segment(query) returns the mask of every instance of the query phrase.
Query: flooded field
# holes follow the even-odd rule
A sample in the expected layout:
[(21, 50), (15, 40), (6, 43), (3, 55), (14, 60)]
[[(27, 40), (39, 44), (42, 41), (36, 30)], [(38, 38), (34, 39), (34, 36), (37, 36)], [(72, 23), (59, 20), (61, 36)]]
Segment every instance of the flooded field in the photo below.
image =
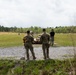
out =
[[(20, 59), (21, 57), (25, 57), (26, 58), (26, 54), (25, 53), (26, 50), (25, 49), (24, 46), (19, 46), (19, 47), (8, 47), (8, 48), (0, 48), (0, 59), (6, 59), (7, 58), (7, 59)], [(65, 59), (65, 58), (73, 57), (74, 53), (76, 52), (76, 47), (70, 47), (68, 46), (68, 47), (51, 47), (49, 48), (49, 55), (50, 55), (50, 59)], [(43, 51), (42, 51), (42, 47), (41, 46), (34, 46), (34, 51), (37, 59), (36, 60), (43, 60)], [(32, 56), (31, 53), (30, 53), (30, 59), (32, 59)], [(30, 52), (30, 51), (29, 52)]]

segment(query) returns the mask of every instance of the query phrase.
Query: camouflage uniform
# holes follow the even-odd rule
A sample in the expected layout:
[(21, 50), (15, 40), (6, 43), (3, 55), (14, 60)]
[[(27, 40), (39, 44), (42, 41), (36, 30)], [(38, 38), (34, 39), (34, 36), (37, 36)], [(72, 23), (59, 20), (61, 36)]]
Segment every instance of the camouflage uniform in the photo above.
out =
[(43, 51), (44, 59), (49, 58), (49, 46), (50, 36), (48, 34), (44, 33), (43, 33), (40, 38), (40, 40), (42, 43), (42, 47)]
[(34, 39), (33, 38), (32, 36), (28, 35), (23, 38), (24, 46), (26, 50), (27, 60), (29, 60), (29, 48), (31, 52), (34, 60), (35, 59), (36, 59), (33, 49), (33, 48), (32, 44)]

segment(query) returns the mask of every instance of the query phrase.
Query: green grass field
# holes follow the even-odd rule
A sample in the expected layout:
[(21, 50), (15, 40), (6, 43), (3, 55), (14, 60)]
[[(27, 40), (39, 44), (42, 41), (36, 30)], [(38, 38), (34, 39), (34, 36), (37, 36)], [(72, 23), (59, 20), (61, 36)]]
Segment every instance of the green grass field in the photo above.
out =
[[(0, 47), (5, 47), (18, 46), (22, 46), (23, 44), (23, 40), (22, 40), (25, 35), (24, 33), (21, 33), (19, 36), (18, 33), (14, 33), (4, 32), (0, 32)], [(76, 33), (72, 34), (74, 33), (68, 34), (64, 34), (60, 33), (62, 34), (56, 34), (55, 37), (55, 43), (59, 46), (76, 46)]]
[(55, 37), (55, 42), (60, 46), (76, 46), (76, 33), (63, 34), (62, 33), (60, 34), (56, 34)]
[(15, 46), (19, 46), (23, 45), (23, 40), (22, 40), (24, 35), (26, 34), (22, 34), (18, 35), (18, 33), (12, 33), (2, 32), (4, 33), (0, 33), (0, 47), (8, 47)]

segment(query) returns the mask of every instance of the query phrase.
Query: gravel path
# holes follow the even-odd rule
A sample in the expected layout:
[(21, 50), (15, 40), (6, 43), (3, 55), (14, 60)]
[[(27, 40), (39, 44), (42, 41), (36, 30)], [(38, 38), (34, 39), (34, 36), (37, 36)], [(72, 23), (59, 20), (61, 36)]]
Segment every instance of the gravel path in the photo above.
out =
[[(66, 58), (73, 57), (74, 53), (76, 52), (76, 47), (50, 47), (49, 52), (50, 58), (53, 59), (62, 59)], [(12, 59), (20, 59), (20, 58), (25, 56), (26, 59), (25, 50), (23, 46), (18, 46), (20, 47), (14, 47), (4, 48), (0, 48), (0, 59), (7, 59), (5, 58)], [(43, 54), (41, 46), (36, 46), (38, 47), (34, 46), (34, 51), (37, 58), (37, 60), (42, 60), (43, 58)], [(32, 56), (30, 52), (30, 59), (32, 59)], [(75, 49), (75, 52), (74, 51)]]

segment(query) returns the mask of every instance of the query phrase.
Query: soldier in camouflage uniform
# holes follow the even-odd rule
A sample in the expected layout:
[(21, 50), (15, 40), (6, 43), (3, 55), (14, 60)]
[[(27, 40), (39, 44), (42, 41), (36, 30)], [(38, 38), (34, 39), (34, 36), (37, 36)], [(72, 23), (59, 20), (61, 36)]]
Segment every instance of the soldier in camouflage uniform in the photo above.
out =
[(33, 50), (33, 46), (32, 45), (34, 38), (30, 35), (30, 31), (27, 31), (27, 35), (23, 38), (24, 46), (26, 50), (27, 61), (28, 59), (29, 61), (29, 48), (31, 52), (34, 60), (36, 59), (35, 54)]
[(46, 33), (46, 29), (43, 29), (43, 33), (40, 38), (41, 43), (42, 41), (42, 46), (44, 58), (45, 59), (49, 58), (49, 44), (50, 38), (49, 34)]

